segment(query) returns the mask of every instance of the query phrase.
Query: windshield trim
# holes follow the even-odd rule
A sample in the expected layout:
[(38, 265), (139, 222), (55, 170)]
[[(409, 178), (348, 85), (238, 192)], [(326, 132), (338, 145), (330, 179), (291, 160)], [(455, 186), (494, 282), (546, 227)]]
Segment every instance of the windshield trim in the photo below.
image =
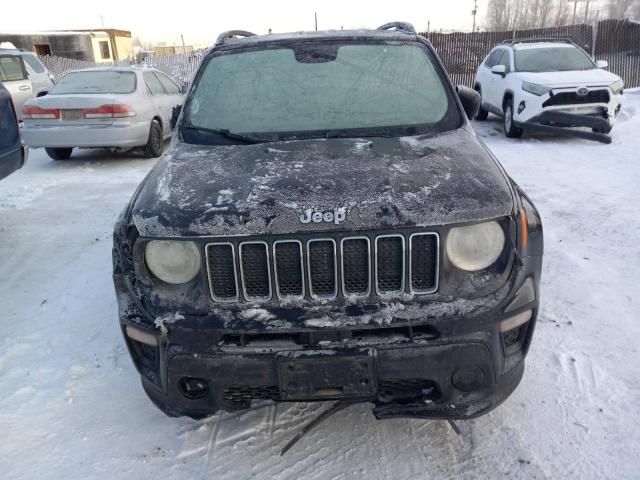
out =
[[(184, 130), (186, 126), (191, 124), (187, 113), (194, 94), (210, 61), (220, 56), (274, 49), (293, 49), (303, 44), (329, 44), (350, 45), (367, 44), (416, 45), (420, 47), (431, 62), (446, 94), (449, 107), (442, 119), (435, 123), (365, 127), (360, 127), (349, 129), (292, 131), (288, 132), (229, 132), (230, 134), (258, 139), (267, 143), (282, 141), (301, 140), (317, 138), (399, 137), (418, 135), (438, 134), (443, 132), (460, 128), (466, 124), (466, 119), (455, 90), (449, 78), (441, 61), (429, 43), (419, 37), (415, 39), (373, 39), (365, 37), (339, 38), (284, 39), (243, 45), (236, 43), (225, 45), (211, 50), (203, 59), (193, 80), (190, 92), (183, 106), (181, 118), (178, 128), (180, 140), (190, 143), (195, 142), (185, 140)], [(453, 128), (435, 128), (440, 123), (444, 123), (448, 120), (453, 122), (454, 115), (458, 117)], [(237, 144), (246, 144), (241, 141)]]

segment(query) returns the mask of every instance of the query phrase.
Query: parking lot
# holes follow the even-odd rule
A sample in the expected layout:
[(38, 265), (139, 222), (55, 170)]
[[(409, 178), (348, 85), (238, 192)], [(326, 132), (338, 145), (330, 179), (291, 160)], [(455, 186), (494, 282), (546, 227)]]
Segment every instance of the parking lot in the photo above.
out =
[(640, 91), (626, 92), (625, 104), (610, 145), (569, 138), (527, 134), (520, 140), (505, 139), (498, 118), (474, 124), (478, 133), (539, 207), (545, 227), (545, 255), (542, 285), (543, 305), (522, 385), (499, 409), (476, 420), (458, 423), (463, 433), (458, 437), (446, 422), (418, 420), (374, 420), (368, 405), (355, 405), (333, 416), (302, 439), (282, 458), (278, 452), (299, 428), (328, 406), (324, 404), (289, 404), (257, 403), (248, 413), (221, 413), (201, 421), (166, 418), (145, 396), (120, 335), (111, 275), (111, 234), (116, 217), (154, 162), (132, 153), (115, 155), (99, 150), (79, 151), (70, 160), (54, 162), (41, 149), (33, 150), (27, 166), (0, 183), (0, 370), (0, 477), (5, 478), (191, 478), (195, 479), (320, 478), (637, 478), (640, 467), (640, 382), (639, 378), (640, 236), (637, 208), (640, 174)]

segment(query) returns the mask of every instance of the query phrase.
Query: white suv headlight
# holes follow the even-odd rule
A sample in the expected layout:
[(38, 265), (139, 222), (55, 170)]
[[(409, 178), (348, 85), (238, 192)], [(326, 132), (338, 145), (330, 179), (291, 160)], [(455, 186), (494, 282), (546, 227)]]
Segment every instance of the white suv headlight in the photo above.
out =
[(522, 84), (522, 89), (525, 91), (533, 94), (539, 96), (543, 95), (549, 92), (551, 88), (546, 86), (535, 84), (523, 81)]
[(456, 267), (466, 271), (477, 271), (485, 269), (494, 263), (498, 258), (503, 250), (505, 242), (505, 236), (502, 227), (495, 221), (482, 223), (463, 227), (456, 227), (451, 229), (447, 237), (446, 244), (446, 252), (450, 260)]
[(191, 280), (197, 275), (200, 270), (201, 264), (201, 258), (199, 250), (195, 243), (190, 241), (177, 241), (155, 240), (147, 243), (145, 251), (145, 259), (148, 267), (157, 278), (169, 284), (182, 284)]

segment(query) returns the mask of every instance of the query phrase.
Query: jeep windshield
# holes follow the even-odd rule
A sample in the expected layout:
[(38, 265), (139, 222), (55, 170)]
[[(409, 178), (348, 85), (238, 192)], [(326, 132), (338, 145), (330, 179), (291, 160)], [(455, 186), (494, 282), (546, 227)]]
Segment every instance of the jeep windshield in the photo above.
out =
[(396, 42), (362, 43), (327, 41), (305, 41), (215, 52), (206, 59), (197, 76), (186, 104), (180, 131), (184, 142), (202, 144), (250, 143), (296, 139), (315, 138), (413, 135), (435, 133), (456, 128), (461, 125), (461, 118), (450, 88), (446, 85), (444, 73), (425, 46), (416, 42)]
[(568, 45), (564, 46), (537, 48), (531, 48), (517, 49), (515, 52), (515, 70), (521, 72), (545, 72), (566, 71), (587, 70), (596, 68), (596, 66), (589, 56), (582, 50), (573, 46)]

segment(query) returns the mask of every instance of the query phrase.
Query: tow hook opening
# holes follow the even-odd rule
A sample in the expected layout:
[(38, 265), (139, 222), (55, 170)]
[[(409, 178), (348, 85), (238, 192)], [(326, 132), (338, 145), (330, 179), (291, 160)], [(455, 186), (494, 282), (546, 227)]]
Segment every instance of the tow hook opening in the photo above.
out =
[(179, 389), (182, 395), (186, 398), (190, 400), (195, 400), (200, 399), (206, 397), (209, 391), (209, 387), (207, 381), (203, 379), (194, 377), (182, 377), (179, 382)]

